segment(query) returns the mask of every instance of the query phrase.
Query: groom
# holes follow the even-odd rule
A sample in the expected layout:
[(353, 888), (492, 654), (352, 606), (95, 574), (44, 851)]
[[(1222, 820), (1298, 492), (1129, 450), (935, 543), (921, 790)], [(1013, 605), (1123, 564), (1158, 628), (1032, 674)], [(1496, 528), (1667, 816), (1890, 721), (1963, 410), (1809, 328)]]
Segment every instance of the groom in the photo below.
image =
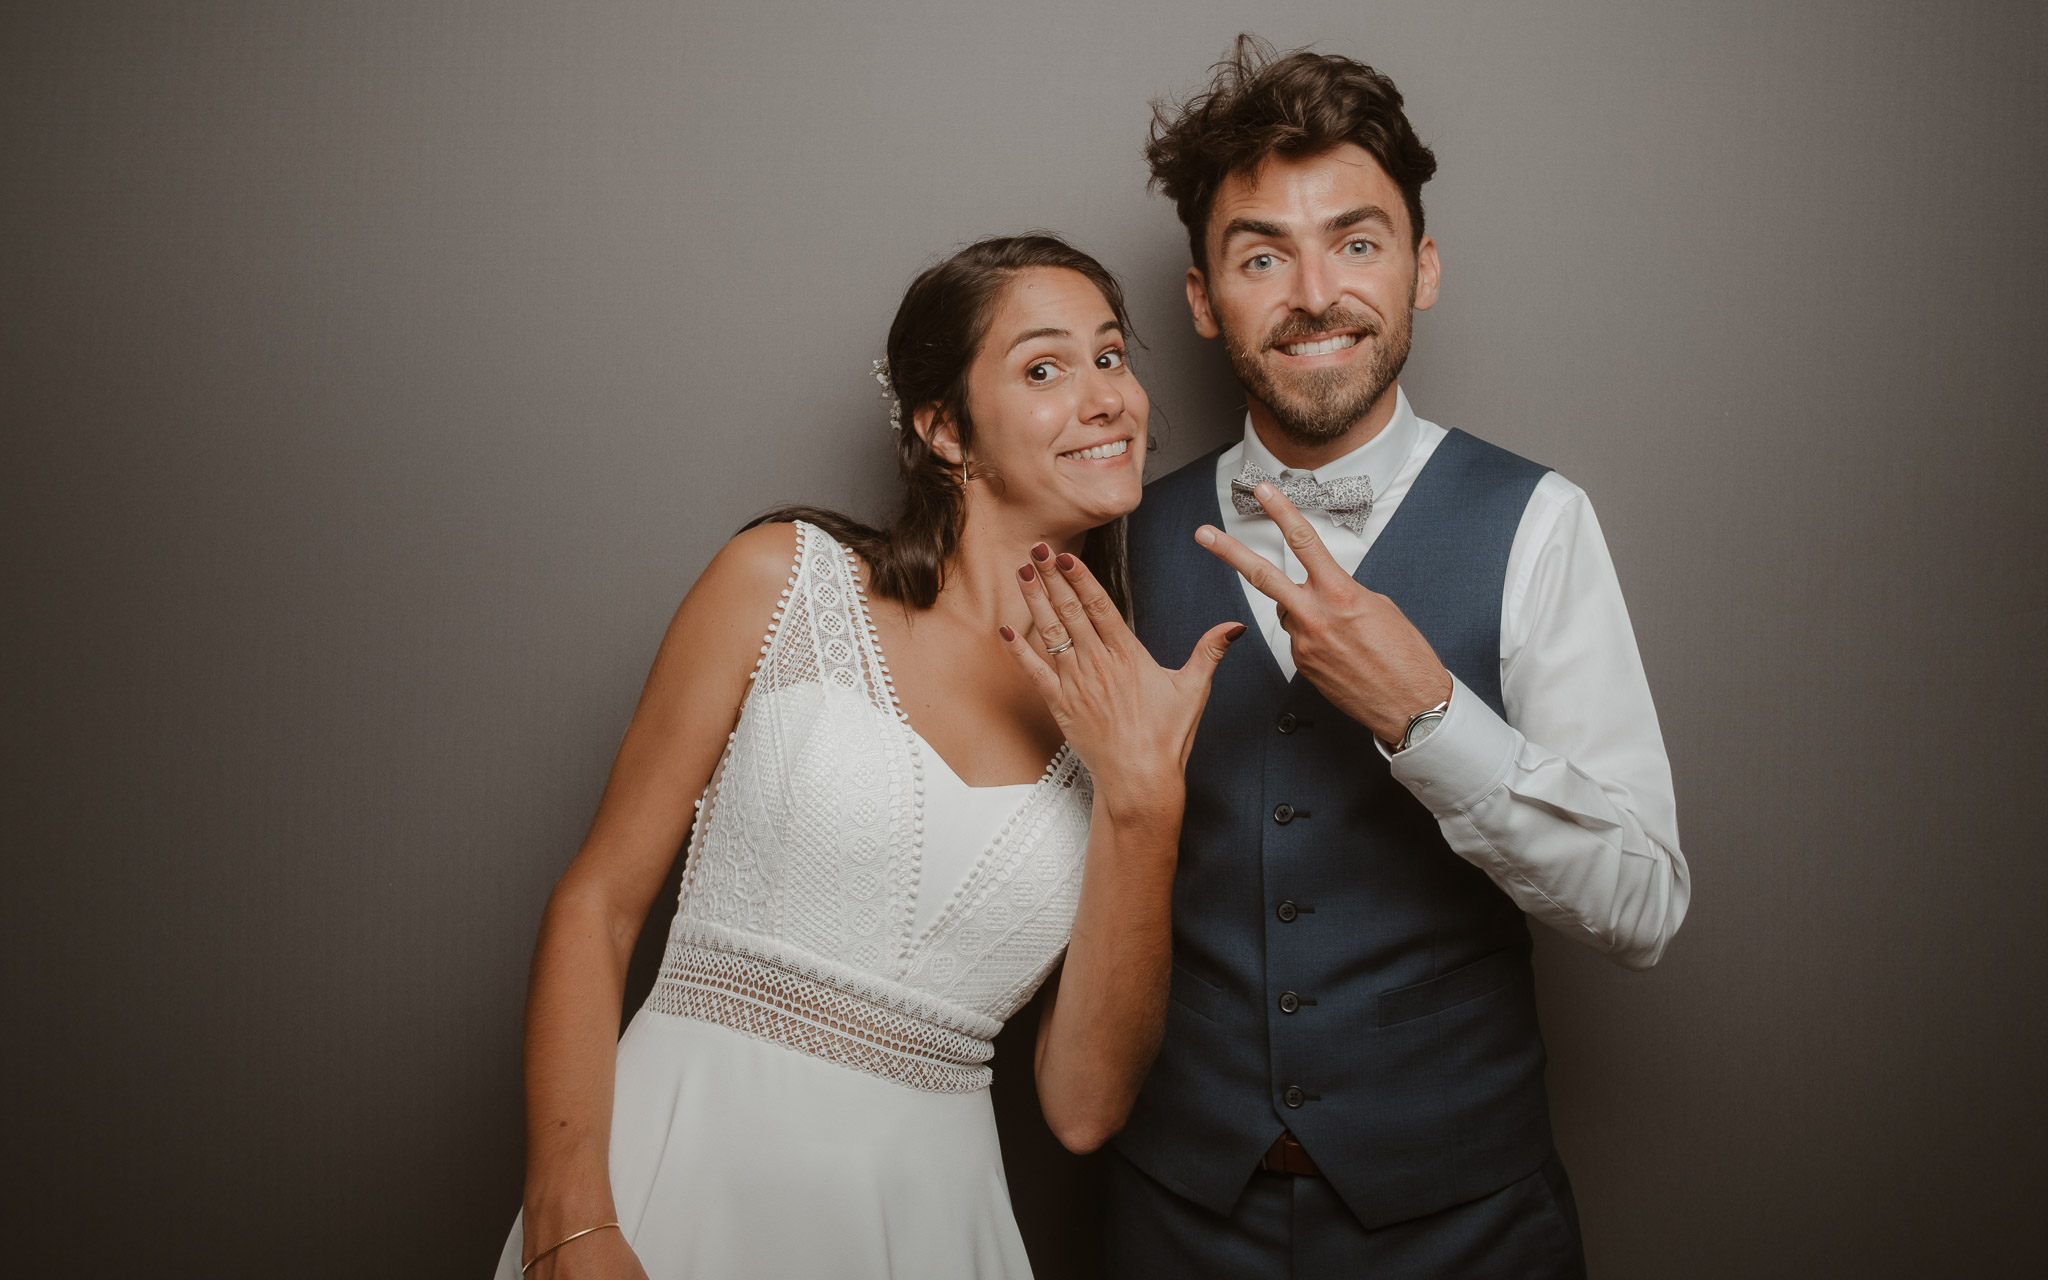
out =
[(1154, 181), (1175, 202), (1193, 253), (1185, 285), (1197, 332), (1222, 342), (1248, 398), (1243, 438), (1151, 485), (1129, 528), (1137, 632), (1155, 654), (1183, 654), (1217, 617), (1238, 616), (1264, 641), (1239, 645), (1219, 669), (1188, 768), (1188, 800), (1174, 900), (1174, 966), (1163, 1047), (1109, 1162), (1109, 1275), (1193, 1277), (1564, 1277), (1584, 1271), (1573, 1193), (1552, 1144), (1529, 958), (1529, 914), (1633, 969), (1652, 965), (1680, 923), (1688, 897), (1667, 758), (1613, 566), (1585, 493), (1546, 468), (1418, 417), (1399, 387), (1415, 311), (1436, 302), (1441, 268), (1419, 194), (1436, 167), (1385, 76), (1343, 57), (1270, 51), (1244, 36), (1206, 94), (1158, 118), (1148, 150)]

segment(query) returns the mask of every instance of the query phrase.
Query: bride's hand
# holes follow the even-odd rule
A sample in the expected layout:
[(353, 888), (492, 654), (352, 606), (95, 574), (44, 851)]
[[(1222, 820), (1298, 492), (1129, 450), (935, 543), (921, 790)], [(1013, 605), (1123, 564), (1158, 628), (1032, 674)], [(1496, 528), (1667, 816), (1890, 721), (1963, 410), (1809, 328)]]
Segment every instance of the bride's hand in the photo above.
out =
[(1004, 644), (1036, 688), (1112, 809), (1179, 793), (1187, 759), (1217, 663), (1245, 627), (1237, 622), (1218, 624), (1203, 636), (1183, 667), (1172, 671), (1159, 666), (1125, 623), (1110, 598), (1079, 557), (1063, 554), (1053, 558), (1043, 543), (1032, 550), (1034, 562), (1019, 569), (1020, 588), (1032, 615), (1034, 636), (1020, 636), (1003, 627)]

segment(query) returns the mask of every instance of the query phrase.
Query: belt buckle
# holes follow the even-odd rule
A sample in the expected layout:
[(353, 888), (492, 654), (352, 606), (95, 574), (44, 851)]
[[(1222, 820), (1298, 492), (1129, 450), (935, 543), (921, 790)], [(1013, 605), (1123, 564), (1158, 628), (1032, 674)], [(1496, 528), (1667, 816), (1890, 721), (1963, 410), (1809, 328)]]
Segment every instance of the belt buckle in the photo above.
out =
[(1300, 1142), (1290, 1131), (1284, 1131), (1261, 1158), (1260, 1166), (1266, 1171), (1301, 1176), (1322, 1177), (1321, 1172)]

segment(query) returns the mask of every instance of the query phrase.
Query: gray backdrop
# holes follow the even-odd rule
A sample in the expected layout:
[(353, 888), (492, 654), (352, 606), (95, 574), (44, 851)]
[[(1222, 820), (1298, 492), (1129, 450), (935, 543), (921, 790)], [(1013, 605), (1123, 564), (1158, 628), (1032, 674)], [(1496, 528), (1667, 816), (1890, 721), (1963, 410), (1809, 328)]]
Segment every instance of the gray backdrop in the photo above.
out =
[[(1364, 4), (533, 3), (65, 3), (9, 4), (1, 33), (5, 670), (4, 1237), (12, 1268), (67, 1275), (483, 1275), (519, 1198), (518, 1036), (525, 963), (546, 891), (578, 841), (665, 618), (724, 536), (769, 503), (807, 499), (876, 515), (892, 490), (882, 406), (866, 371), (909, 274), (964, 238), (1043, 225), (1065, 231), (1127, 276), (1170, 469), (1235, 431), (1242, 401), (1183, 315), (1181, 230), (1143, 183), (1146, 98), (1191, 88), (1239, 27), (1362, 57), (1394, 75), (1443, 168), (1427, 197), (1447, 276), (1406, 380), (1419, 411), (1552, 464), (1590, 491), (1610, 536), (1666, 728), (1697, 899), (1664, 963), (1638, 976), (1546, 935), (1538, 955), (1557, 1118), (1599, 1277), (2018, 1274), (2041, 1211), (2043, 1028), (2044, 533), (2044, 14), (2040, 4)], [(999, 1083), (1020, 1207), (1046, 1276), (1082, 1273), (1089, 1170), (1054, 1156), (1016, 1070)]]

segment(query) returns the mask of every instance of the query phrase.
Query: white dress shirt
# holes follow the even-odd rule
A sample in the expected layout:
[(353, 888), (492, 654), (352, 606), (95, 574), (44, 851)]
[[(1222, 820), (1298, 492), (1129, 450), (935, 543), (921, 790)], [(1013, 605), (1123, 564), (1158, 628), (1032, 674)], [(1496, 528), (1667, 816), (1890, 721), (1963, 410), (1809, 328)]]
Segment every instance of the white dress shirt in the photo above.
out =
[[(1591, 504), (1582, 490), (1552, 471), (1538, 483), (1522, 516), (1507, 564), (1500, 622), (1500, 667), (1505, 720), (1456, 679), (1444, 720), (1422, 743), (1391, 756), (1392, 773), (1432, 812), (1452, 849), (1485, 872), (1528, 913), (1634, 969), (1652, 966), (1681, 922), (1689, 899), (1689, 871), (1679, 848), (1669, 763), (1620, 587)], [(1363, 531), (1352, 534), (1321, 511), (1303, 512), (1340, 566), (1353, 575), (1448, 432), (1416, 416), (1400, 390), (1390, 424), (1360, 448), (1310, 473), (1319, 481), (1368, 475), (1375, 497)], [(1307, 572), (1266, 515), (1240, 515), (1231, 502), (1230, 481), (1251, 461), (1277, 476), (1288, 470), (1262, 443), (1247, 417), (1243, 441), (1218, 457), (1216, 483), (1224, 530), (1302, 583)], [(1273, 601), (1241, 581), (1252, 615), (1284, 677), (1295, 676), (1290, 644)]]

